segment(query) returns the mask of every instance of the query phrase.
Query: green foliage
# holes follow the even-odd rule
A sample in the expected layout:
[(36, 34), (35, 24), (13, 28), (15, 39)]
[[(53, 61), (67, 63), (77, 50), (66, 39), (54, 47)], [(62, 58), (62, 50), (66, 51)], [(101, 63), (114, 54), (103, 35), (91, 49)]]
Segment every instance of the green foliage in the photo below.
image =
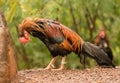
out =
[[(26, 45), (23, 46), (19, 43), (18, 38), (16, 27), (24, 18), (29, 17), (36, 18), (38, 17), (43, 18), (47, 18), (56, 19), (63, 23), (65, 25), (74, 30), (85, 40), (89, 40), (90, 36), (90, 31), (86, 16), (85, 15), (86, 11), (85, 10), (86, 7), (88, 10), (89, 16), (92, 20), (90, 26), (92, 25), (93, 20), (95, 20), (95, 28), (92, 33), (93, 33), (93, 38), (92, 36), (91, 41), (93, 41), (95, 37), (100, 29), (100, 28), (104, 26), (106, 28), (110, 43), (110, 45), (114, 54), (114, 62), (117, 66), (118, 65), (120, 64), (119, 52), (120, 54), (120, 41), (119, 43), (120, 37), (120, 25), (119, 27), (120, 21), (120, 1), (118, 0), (101, 0), (103, 1), (97, 0), (33, 0), (0, 0), (0, 11), (1, 9), (4, 13), (10, 29), (15, 47), (16, 52), (17, 56), (18, 65), (19, 69), (38, 67), (43, 67), (47, 66), (47, 65), (51, 59), (50, 53), (49, 52), (45, 45), (38, 39), (31, 37), (31, 42)], [(79, 58), (73, 53), (71, 53), (67, 58), (67, 67), (70, 68), (82, 68), (82, 66), (79, 62)], [(93, 60), (89, 60), (91, 61), (88, 65), (88, 67), (93, 66), (95, 62)], [(25, 52), (23, 52), (24, 50), (25, 48)]]

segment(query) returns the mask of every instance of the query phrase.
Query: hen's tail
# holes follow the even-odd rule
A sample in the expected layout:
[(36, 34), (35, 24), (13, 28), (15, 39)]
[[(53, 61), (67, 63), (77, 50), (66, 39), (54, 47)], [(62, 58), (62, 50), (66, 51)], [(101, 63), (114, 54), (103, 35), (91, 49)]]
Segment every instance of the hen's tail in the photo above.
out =
[(99, 66), (110, 67), (114, 67), (116, 66), (112, 63), (112, 59), (111, 61), (110, 59), (106, 53), (101, 49), (93, 44), (92, 44), (88, 42), (84, 42), (84, 44), (82, 46), (82, 54), (88, 55), (90, 57), (94, 59), (95, 59), (95, 60), (98, 64)]

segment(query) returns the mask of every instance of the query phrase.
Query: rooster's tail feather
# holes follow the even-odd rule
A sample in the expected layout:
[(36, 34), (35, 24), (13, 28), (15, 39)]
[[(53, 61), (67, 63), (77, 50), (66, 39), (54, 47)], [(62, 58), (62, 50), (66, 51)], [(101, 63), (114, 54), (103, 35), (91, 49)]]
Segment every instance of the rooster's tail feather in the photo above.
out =
[(116, 66), (112, 63), (112, 59), (111, 61), (110, 59), (106, 53), (101, 49), (93, 44), (92, 44), (88, 42), (84, 42), (82, 46), (82, 54), (89, 55), (87, 56), (94, 58), (92, 59), (96, 59), (95, 60), (98, 64), (100, 66), (110, 67), (114, 67)]

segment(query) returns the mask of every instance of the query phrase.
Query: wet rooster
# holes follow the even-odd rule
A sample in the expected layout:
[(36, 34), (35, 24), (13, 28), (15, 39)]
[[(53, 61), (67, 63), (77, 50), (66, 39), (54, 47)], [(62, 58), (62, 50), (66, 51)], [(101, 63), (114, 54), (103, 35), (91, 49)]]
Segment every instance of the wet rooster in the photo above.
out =
[(72, 52), (76, 53), (80, 58), (81, 54), (87, 55), (92, 58), (101, 66), (114, 67), (111, 60), (110, 60), (105, 52), (96, 46), (88, 42), (83, 41), (83, 39), (76, 33), (67, 27), (57, 21), (52, 20), (48, 19), (38, 19), (34, 20), (30, 18), (25, 18), (19, 26), (19, 36), (20, 36), (19, 40), (21, 43), (25, 43), (29, 42), (30, 38), (29, 39), (29, 34), (40, 39), (47, 47), (49, 50), (53, 58), (52, 59), (48, 66), (44, 69), (52, 69), (52, 65), (54, 64), (57, 59), (57, 58), (59, 55), (62, 56), (61, 67), (58, 69), (61, 70), (65, 68), (65, 61), (67, 54), (71, 53)]

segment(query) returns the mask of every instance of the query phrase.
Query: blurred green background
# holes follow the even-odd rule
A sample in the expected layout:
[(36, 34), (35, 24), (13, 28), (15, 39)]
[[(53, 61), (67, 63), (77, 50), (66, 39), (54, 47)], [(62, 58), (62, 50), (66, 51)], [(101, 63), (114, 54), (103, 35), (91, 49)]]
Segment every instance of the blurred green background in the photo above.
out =
[[(75, 31), (86, 41), (88, 41), (94, 43), (94, 40), (96, 36), (99, 31), (103, 26), (106, 30), (109, 40), (114, 56), (114, 61), (113, 59), (114, 64), (119, 65), (120, 65), (120, 16), (120, 0), (0, 0), (0, 8), (4, 13), (6, 19), (13, 39), (13, 43), (15, 48), (16, 58), (16, 62), (17, 60), (19, 70), (23, 69), (38, 68), (42, 68), (47, 66), (51, 59), (52, 58), (48, 50), (44, 44), (36, 38), (31, 37), (31, 42), (25, 45), (21, 45), (19, 41), (18, 40), (18, 35), (17, 31), (16, 26), (18, 26), (24, 18), (28, 17), (37, 18), (47, 18), (54, 19), (59, 21), (70, 28)], [(83, 66), (80, 62), (78, 56), (73, 53), (72, 53), (67, 56), (66, 65), (68, 69), (79, 69), (83, 68)], [(86, 63), (86, 67), (92, 67), (96, 65), (95, 61), (92, 59), (87, 58)], [(58, 66), (60, 65), (60, 61), (61, 59), (60, 58), (56, 64)]]

